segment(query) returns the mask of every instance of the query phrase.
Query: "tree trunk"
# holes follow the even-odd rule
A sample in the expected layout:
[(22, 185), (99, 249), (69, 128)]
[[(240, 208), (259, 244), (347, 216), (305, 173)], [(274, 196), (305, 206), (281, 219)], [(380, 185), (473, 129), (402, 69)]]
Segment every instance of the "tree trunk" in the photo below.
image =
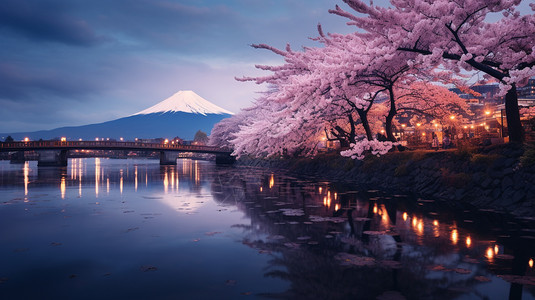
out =
[(509, 142), (513, 142), (522, 143), (524, 139), (524, 134), (522, 125), (520, 119), (516, 86), (517, 85), (513, 84), (511, 89), (507, 93), (505, 97), (505, 108), (506, 112), (507, 124), (509, 136)]
[(373, 135), (371, 131), (371, 130), (367, 116), (367, 111), (361, 110), (357, 110), (358, 113), (365, 131), (367, 139), (371, 141), (372, 139), (373, 141)]
[(393, 89), (391, 85), (388, 89), (389, 94), (390, 98), (390, 109), (388, 114), (386, 118), (385, 129), (387, 136), (387, 140), (392, 141), (390, 142), (395, 142), (397, 141), (393, 134), (392, 129), (392, 125), (393, 119), (397, 112), (395, 106), (395, 99)]

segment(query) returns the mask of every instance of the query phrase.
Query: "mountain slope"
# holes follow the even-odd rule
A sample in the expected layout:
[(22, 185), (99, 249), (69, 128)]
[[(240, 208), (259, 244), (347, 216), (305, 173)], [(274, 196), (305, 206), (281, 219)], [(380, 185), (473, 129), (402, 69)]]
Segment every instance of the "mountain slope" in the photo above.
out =
[(156, 113), (183, 112), (200, 114), (204, 115), (209, 114), (227, 114), (232, 115), (233, 113), (218, 106), (204, 99), (192, 91), (179, 91), (170, 97), (149, 108), (139, 112), (133, 115)]
[(10, 135), (16, 140), (21, 140), (28, 136), (31, 140), (65, 137), (69, 140), (93, 140), (97, 137), (102, 138), (133, 140), (137, 138), (172, 138), (176, 136), (186, 140), (192, 140), (195, 133), (199, 130), (209, 134), (214, 124), (225, 118), (230, 117), (232, 113), (211, 103), (190, 91), (181, 91), (167, 99), (147, 109), (130, 116), (101, 123), (71, 127), (64, 127), (48, 130), (31, 132), (5, 133), (0, 136)]

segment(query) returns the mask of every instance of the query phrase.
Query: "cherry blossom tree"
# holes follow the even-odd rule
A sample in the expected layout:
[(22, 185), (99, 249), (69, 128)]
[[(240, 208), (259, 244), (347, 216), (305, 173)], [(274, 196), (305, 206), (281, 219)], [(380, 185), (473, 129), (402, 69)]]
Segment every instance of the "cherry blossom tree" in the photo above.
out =
[[(359, 0), (345, 0), (343, 1), (359, 14), (349, 13), (338, 6), (329, 12), (348, 18), (348, 25), (354, 25), (368, 33), (380, 35), (399, 51), (419, 54), (409, 64), (417, 62), (433, 67), (442, 65), (459, 73), (461, 69), (469, 71), (480, 71), (499, 81), (502, 95), (505, 95), (505, 104), (511, 142), (520, 142), (524, 139), (520, 120), (516, 86), (535, 74), (535, 14), (522, 16), (516, 9), (521, 0), (466, 0), (462, 1), (440, 0), (427, 1), (423, 0), (392, 0), (390, 7), (381, 7), (367, 4)], [(496, 22), (489, 21), (492, 14), (502, 13), (503, 17)], [(535, 4), (531, 3), (531, 8), (535, 11)]]

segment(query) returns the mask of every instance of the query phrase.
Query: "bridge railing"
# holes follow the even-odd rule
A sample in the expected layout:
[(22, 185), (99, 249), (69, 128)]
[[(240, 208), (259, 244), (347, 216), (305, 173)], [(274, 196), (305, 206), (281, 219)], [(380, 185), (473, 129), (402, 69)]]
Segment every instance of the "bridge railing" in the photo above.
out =
[(74, 148), (87, 149), (98, 148), (123, 149), (136, 149), (159, 150), (167, 150), (165, 149), (183, 151), (216, 152), (231, 152), (231, 150), (214, 146), (194, 145), (170, 144), (131, 142), (103, 141), (26, 141), (21, 142), (10, 142), (0, 143), (0, 148), (5, 150), (14, 149), (14, 150), (28, 148), (28, 149), (51, 148)]

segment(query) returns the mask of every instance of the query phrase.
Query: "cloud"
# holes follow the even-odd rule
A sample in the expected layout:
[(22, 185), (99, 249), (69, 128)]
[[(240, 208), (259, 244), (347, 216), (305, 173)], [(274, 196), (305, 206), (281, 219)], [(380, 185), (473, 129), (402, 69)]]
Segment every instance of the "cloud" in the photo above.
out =
[(66, 10), (65, 6), (58, 2), (52, 1), (9, 0), (3, 0), (0, 6), (0, 28), (9, 30), (33, 40), (57, 42), (77, 46), (91, 46), (96, 44), (104, 39), (98, 37), (84, 20), (77, 18)]

